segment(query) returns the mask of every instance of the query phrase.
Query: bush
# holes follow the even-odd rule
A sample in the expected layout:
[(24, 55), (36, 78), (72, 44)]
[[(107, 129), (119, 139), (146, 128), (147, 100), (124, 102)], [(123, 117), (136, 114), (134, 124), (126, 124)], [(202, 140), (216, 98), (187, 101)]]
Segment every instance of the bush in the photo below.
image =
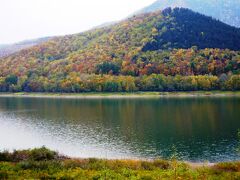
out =
[(69, 168), (67, 169), (72, 168), (70, 169), (76, 168), (87, 169), (88, 167), (88, 162), (90, 161), (86, 160), (82, 160), (78, 159), (80, 160), (76, 159), (78, 160), (72, 159), (68, 159), (64, 161), (64, 168)]
[(46, 148), (47, 147), (43, 147), (41, 148), (37, 149), (39, 148), (37, 148), (30, 151), (30, 159), (36, 161), (50, 160), (57, 159), (55, 158), (59, 155), (54, 151), (52, 151)]
[(215, 169), (223, 171), (239, 172), (240, 172), (240, 162), (227, 162), (225, 163), (220, 163), (214, 166)]
[(16, 151), (16, 150), (12, 153), (6, 151), (2, 152), (0, 152), (0, 161), (12, 162), (29, 161), (27, 160), (36, 161), (42, 161), (58, 159), (59, 157), (57, 152), (53, 151), (50, 150), (44, 147), (40, 147), (42, 148), (36, 148), (32, 150), (22, 150)]
[(8, 179), (8, 173), (9, 172), (5, 171), (0, 170), (0, 179), (4, 179), (2, 180), (7, 179)]
[(170, 169), (171, 165), (170, 162), (169, 162), (165, 160), (155, 160), (153, 163), (154, 166), (161, 169)]
[(142, 162), (141, 163), (141, 167), (145, 170), (153, 170), (154, 168), (154, 166), (152, 162), (144, 161)]
[(99, 160), (95, 158), (90, 158), (88, 162), (88, 168), (92, 170), (102, 170), (106, 168), (106, 161), (104, 160)]
[(9, 152), (5, 151), (1, 152), (0, 153), (0, 161), (10, 161), (11, 159), (11, 154)]
[(31, 169), (32, 170), (40, 170), (57, 171), (63, 169), (63, 164), (59, 161), (34, 161), (28, 160), (30, 161), (20, 161), (22, 162), (18, 163), (18, 167), (20, 167), (22, 169), (27, 170)]

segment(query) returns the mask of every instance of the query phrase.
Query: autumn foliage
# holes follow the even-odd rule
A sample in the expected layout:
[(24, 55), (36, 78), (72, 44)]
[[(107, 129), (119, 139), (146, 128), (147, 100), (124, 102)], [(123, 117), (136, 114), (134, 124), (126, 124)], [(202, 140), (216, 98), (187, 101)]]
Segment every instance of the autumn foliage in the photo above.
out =
[(60, 37), (52, 38), (46, 42), (19, 52), (4, 58), (0, 59), (0, 91), (55, 92), (77, 92), (100, 91), (179, 91), (202, 90), (239, 90), (240, 56), (240, 30), (213, 19), (194, 12), (188, 9), (176, 8), (135, 16), (110, 26), (94, 29), (83, 33)]

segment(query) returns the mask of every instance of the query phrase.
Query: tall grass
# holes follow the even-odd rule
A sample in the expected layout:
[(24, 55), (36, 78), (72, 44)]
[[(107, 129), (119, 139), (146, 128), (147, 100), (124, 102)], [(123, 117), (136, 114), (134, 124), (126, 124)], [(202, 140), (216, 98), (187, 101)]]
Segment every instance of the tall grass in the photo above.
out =
[(67, 157), (61, 156), (56, 152), (50, 150), (44, 147), (38, 149), (9, 152), (5, 151), (0, 153), (0, 179), (240, 179), (240, 162), (233, 162), (216, 164), (215, 166), (211, 167), (192, 168), (191, 166), (185, 163), (177, 161), (175, 157), (170, 160), (155, 160), (151, 161), (129, 160), (109, 160), (90, 158), (92, 159), (72, 159)]

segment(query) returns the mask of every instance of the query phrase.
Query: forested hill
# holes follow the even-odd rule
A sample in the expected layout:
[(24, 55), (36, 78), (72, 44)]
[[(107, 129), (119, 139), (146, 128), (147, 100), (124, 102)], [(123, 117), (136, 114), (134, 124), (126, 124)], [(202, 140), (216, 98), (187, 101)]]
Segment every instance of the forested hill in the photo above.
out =
[(135, 14), (152, 12), (158, 10), (162, 10), (168, 7), (181, 7), (188, 8), (205, 15), (211, 16), (224, 22), (228, 24), (233, 26), (240, 27), (240, 1), (238, 0), (157, 0), (152, 4), (135, 13)]
[(24, 41), (12, 44), (2, 45), (0, 45), (0, 58), (3, 57), (5, 57), (17, 52), (23, 49), (31, 47), (41, 43), (45, 42), (51, 38), (49, 37), (44, 37), (46, 38), (41, 38), (37, 39), (29, 40)]
[(228, 48), (234, 50), (240, 50), (240, 29), (235, 28), (227, 25), (219, 21), (214, 20), (209, 17), (199, 14), (187, 9), (179, 8), (175, 8), (173, 11), (170, 7), (162, 11), (162, 15), (164, 16), (164, 20), (160, 23), (155, 26), (157, 33), (153, 37), (153, 39), (144, 46), (143, 50), (154, 50), (166, 48), (188, 48), (192, 46), (197, 46), (202, 49), (205, 48), (222, 48), (220, 49)]
[[(160, 74), (167, 76), (174, 76), (179, 75), (184, 76), (203, 75), (210, 74), (218, 76), (224, 74), (239, 74), (240, 64), (240, 45), (240, 29), (232, 27), (221, 22), (186, 9), (181, 8), (169, 9), (163, 11), (159, 11), (151, 13), (138, 15), (113, 25), (88, 31), (83, 33), (55, 38), (36, 46), (21, 51), (5, 58), (0, 59), (0, 91), (67, 91), (67, 92), (104, 90), (102, 83), (108, 83), (107, 86), (114, 87), (119, 91), (125, 91), (129, 90), (129, 84), (128, 88), (118, 87), (128, 84), (125, 81), (132, 82), (134, 77), (141, 77), (145, 75)], [(134, 79), (134, 85), (140, 90), (144, 83), (138, 79)], [(229, 79), (229, 77), (223, 76), (224, 81)], [(124, 81), (120, 84), (114, 81)], [(105, 74), (110, 76), (101, 76)]]

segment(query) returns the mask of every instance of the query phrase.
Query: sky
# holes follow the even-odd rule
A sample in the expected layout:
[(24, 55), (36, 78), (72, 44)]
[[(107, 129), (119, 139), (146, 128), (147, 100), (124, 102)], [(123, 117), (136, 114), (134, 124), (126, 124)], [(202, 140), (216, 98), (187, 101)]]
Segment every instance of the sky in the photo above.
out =
[(154, 2), (156, 0), (0, 0), (0, 44), (7, 44), (29, 39), (49, 36), (70, 34), (82, 32), (100, 24), (123, 19), (132, 13)]

